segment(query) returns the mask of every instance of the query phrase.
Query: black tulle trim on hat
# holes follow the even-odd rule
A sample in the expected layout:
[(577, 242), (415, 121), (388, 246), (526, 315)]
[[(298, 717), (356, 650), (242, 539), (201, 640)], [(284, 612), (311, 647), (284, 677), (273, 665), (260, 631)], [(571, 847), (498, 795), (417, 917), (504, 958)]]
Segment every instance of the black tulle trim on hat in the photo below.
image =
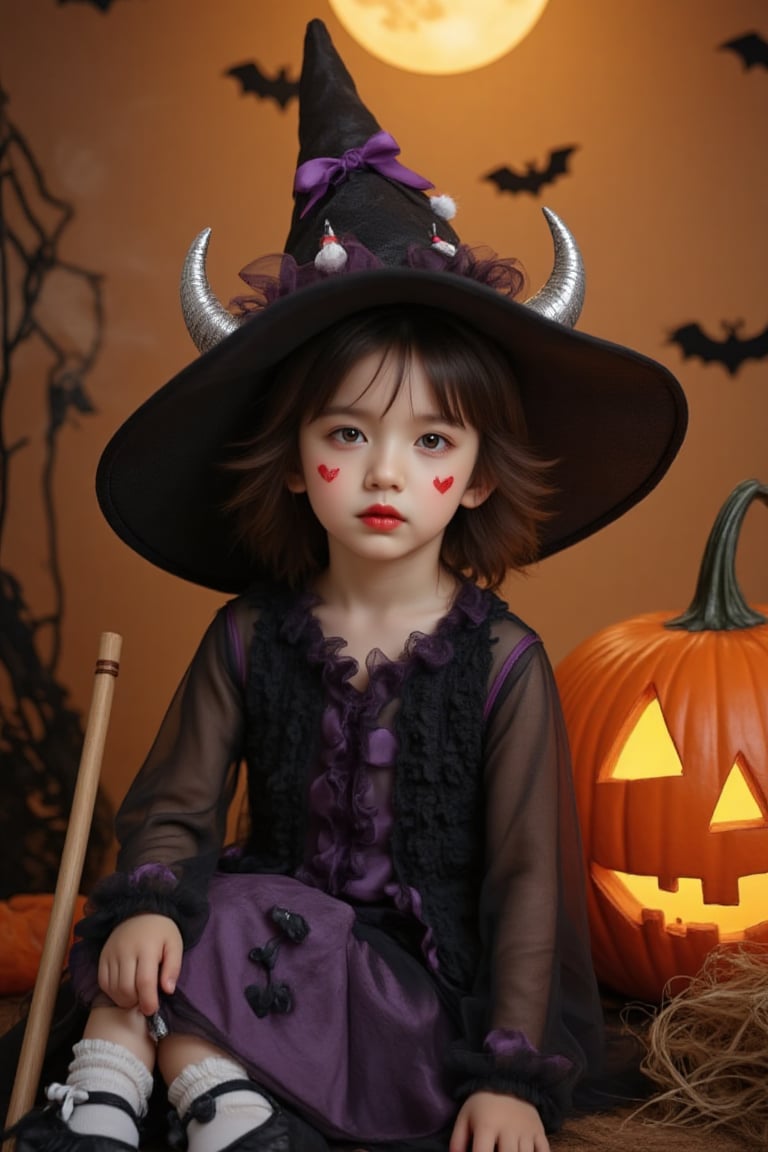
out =
[[(347, 254), (347, 261), (340, 270), (330, 273), (316, 267), (314, 261), (299, 265), (291, 254), (279, 253), (262, 256), (245, 266), (238, 274), (253, 292), (233, 297), (229, 304), (230, 309), (236, 314), (244, 317), (260, 311), (275, 301), (309, 286), (323, 282), (329, 278), (390, 267), (352, 236), (343, 236), (339, 239)], [(448, 255), (435, 248), (413, 244), (409, 247), (402, 268), (416, 271), (441, 272), (458, 275), (484, 285), (514, 300), (525, 286), (525, 274), (517, 259), (500, 257), (490, 248), (459, 245), (454, 255)]]
[(484, 285), (513, 300), (522, 292), (526, 281), (525, 271), (519, 261), (513, 257), (501, 257), (491, 248), (484, 246), (473, 247), (468, 245), (459, 244), (453, 256), (447, 256), (435, 247), (410, 246), (407, 257), (406, 266), (415, 270), (435, 272), (442, 271), (469, 279)]

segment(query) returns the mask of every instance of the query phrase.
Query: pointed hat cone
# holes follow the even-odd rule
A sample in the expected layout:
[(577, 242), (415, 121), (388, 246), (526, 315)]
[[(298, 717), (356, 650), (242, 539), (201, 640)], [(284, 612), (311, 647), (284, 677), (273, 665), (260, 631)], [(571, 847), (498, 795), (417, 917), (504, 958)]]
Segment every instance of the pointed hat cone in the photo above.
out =
[(332, 42), (326, 27), (321, 20), (315, 19), (308, 24), (305, 35), (303, 63), (299, 91), (299, 164), (319, 156), (339, 156), (348, 149), (358, 147), (382, 127), (361, 101), (354, 82)]
[[(366, 167), (346, 172), (344, 179), (332, 184), (319, 201), (301, 218), (310, 196), (297, 194), (286, 249), (301, 265), (315, 259), (326, 218), (337, 235), (352, 234), (385, 264), (395, 266), (404, 263), (408, 248), (413, 244), (427, 248), (431, 245), (432, 225), (437, 224), (440, 237), (456, 245), (461, 241), (448, 223), (434, 214), (428, 195)], [(322, 21), (315, 19), (307, 27), (299, 95), (299, 166), (319, 158), (341, 159), (347, 151), (360, 149), (382, 128), (360, 99), (354, 81), (337, 52)]]

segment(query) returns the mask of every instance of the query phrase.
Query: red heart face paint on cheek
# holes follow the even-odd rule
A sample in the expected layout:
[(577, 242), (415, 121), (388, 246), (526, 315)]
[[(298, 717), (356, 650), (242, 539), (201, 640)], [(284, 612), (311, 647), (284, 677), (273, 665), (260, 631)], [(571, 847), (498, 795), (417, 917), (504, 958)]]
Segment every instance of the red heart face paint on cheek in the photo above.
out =
[(446, 493), (451, 487), (454, 481), (454, 477), (450, 476), (442, 480), (437, 477), (433, 480), (434, 487), (442, 494)]
[(318, 465), (318, 472), (323, 479), (329, 483), (333, 481), (339, 473), (339, 467), (329, 469), (325, 464)]

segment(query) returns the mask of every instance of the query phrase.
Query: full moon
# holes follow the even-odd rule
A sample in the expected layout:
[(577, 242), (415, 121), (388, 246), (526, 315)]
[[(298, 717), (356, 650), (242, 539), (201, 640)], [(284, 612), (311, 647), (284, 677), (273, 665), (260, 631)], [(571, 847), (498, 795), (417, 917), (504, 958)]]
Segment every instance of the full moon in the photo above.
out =
[(346, 30), (370, 53), (387, 63), (408, 71), (431, 74), (446, 74), (470, 71), (487, 65), (510, 51), (532, 28), (546, 5), (547, 0), (329, 0), (330, 6)]

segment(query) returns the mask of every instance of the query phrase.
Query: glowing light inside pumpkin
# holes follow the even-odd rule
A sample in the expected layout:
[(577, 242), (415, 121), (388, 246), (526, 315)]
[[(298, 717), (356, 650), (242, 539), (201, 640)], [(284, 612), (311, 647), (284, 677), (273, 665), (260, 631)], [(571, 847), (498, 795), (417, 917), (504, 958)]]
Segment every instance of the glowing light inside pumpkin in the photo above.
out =
[[(740, 937), (747, 929), (764, 921), (768, 915), (768, 875), (763, 874), (740, 877), (738, 882), (739, 892), (739, 905), (708, 904), (703, 901), (700, 879), (679, 878), (677, 892), (662, 891), (655, 877), (632, 875), (623, 872), (603, 869), (593, 864), (591, 872), (596, 883), (608, 893), (613, 902), (626, 909), (631, 907), (633, 919), (640, 923), (646, 908), (663, 912), (667, 929), (672, 932), (685, 930), (694, 925), (717, 925), (722, 940)], [(616, 880), (623, 886), (623, 891), (616, 891)]]
[(682, 763), (666, 726), (658, 699), (655, 694), (645, 705), (639, 715), (631, 715), (628, 719), (630, 730), (628, 735), (620, 734), (619, 741), (620, 752), (607, 774), (612, 779), (635, 780), (671, 776), (681, 776), (683, 772)]
[(740, 827), (763, 827), (768, 823), (758, 803), (743, 764), (737, 759), (729, 773), (712, 816), (709, 828), (714, 831)]
[[(700, 878), (676, 877), (662, 888), (657, 877), (611, 870), (592, 864), (593, 881), (618, 905), (631, 911), (632, 916), (639, 924), (647, 910), (662, 912), (668, 930), (682, 932), (694, 925), (717, 925), (721, 939), (736, 938), (747, 929), (768, 919), (768, 873), (741, 876), (738, 881), (738, 902), (729, 905), (705, 902)], [(616, 742), (616, 751), (608, 760), (607, 769), (599, 775), (603, 781), (632, 781), (683, 776), (683, 765), (667, 727), (658, 698), (647, 692), (629, 716)], [(762, 828), (768, 826), (768, 817), (761, 806), (758, 790), (741, 756), (737, 756), (731, 768), (712, 812), (708, 830), (713, 834), (734, 829)]]

